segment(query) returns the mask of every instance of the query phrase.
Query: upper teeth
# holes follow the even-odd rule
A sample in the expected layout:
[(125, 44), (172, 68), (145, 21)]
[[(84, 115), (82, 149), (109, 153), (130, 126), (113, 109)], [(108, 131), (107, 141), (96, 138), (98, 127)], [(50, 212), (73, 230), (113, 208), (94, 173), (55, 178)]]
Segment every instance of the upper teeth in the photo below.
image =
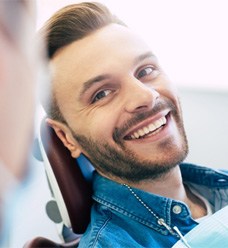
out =
[(150, 132), (152, 132), (159, 128), (163, 125), (166, 124), (166, 119), (165, 117), (161, 117), (161, 118), (150, 124), (149, 125), (142, 128), (136, 131), (132, 134), (129, 136), (133, 139), (137, 139), (149, 133)]

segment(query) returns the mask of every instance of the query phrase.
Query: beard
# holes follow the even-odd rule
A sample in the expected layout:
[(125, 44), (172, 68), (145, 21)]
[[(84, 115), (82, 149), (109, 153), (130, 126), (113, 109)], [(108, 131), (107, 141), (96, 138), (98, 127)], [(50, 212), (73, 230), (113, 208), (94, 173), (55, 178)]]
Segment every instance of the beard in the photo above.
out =
[[(117, 146), (110, 145), (104, 140), (95, 140), (91, 137), (87, 137), (84, 135), (77, 134), (72, 131), (73, 135), (83, 150), (87, 153), (87, 157), (96, 169), (109, 178), (118, 178), (131, 183), (138, 183), (147, 180), (152, 180), (159, 179), (184, 160), (188, 153), (188, 144), (183, 124), (182, 115), (176, 109), (175, 105), (170, 100), (166, 99), (166, 101), (162, 101), (156, 104), (153, 110), (142, 113), (138, 113), (119, 128), (116, 128), (113, 133), (113, 139)], [(181, 139), (181, 148), (174, 145), (172, 137), (164, 141), (159, 143), (159, 150), (161, 154), (156, 155), (152, 149), (148, 159), (141, 159), (131, 150), (126, 147), (126, 140), (123, 139), (123, 135), (129, 128), (166, 108), (172, 109), (170, 113), (174, 118), (177, 124), (177, 125)]]

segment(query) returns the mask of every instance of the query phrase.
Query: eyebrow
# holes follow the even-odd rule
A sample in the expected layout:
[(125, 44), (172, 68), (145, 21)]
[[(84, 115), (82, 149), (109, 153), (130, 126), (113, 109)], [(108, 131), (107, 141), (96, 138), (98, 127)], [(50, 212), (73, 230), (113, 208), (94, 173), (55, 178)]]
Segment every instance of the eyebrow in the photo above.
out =
[(96, 83), (98, 83), (111, 77), (110, 76), (109, 74), (101, 74), (103, 75), (99, 75), (92, 78), (88, 80), (83, 83), (83, 87), (79, 95), (79, 98), (81, 98), (85, 92), (89, 89)]
[[(91, 78), (83, 83), (83, 87), (79, 95), (79, 98), (81, 98), (85, 92), (89, 89), (95, 84), (110, 78), (112, 77), (108, 74), (103, 74), (96, 76), (92, 78)], [(134, 65), (150, 57), (152, 57), (156, 59), (156, 56), (151, 52), (147, 52), (145, 53), (140, 55), (135, 58), (133, 63)]]
[(144, 60), (144, 59), (151, 58), (149, 57), (156, 59), (156, 57), (153, 53), (149, 51), (150, 52), (147, 52), (143, 54), (140, 55), (134, 59), (134, 64), (136, 64)]

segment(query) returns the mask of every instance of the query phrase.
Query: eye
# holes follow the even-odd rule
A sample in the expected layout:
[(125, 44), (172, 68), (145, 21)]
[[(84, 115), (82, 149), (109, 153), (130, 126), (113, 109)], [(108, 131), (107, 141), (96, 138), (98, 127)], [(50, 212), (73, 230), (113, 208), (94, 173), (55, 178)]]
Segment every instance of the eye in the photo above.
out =
[(95, 96), (92, 101), (92, 103), (96, 102), (109, 95), (112, 91), (110, 90), (103, 90), (99, 92), (98, 92)]
[(140, 70), (137, 76), (138, 79), (142, 78), (151, 74), (156, 70), (151, 66), (150, 67), (142, 68), (144, 69)]

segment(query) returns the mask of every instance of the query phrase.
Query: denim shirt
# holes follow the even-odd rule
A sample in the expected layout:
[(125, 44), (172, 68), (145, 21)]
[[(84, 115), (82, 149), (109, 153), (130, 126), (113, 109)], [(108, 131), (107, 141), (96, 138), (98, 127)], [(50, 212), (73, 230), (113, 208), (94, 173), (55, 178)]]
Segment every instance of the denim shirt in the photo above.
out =
[[(91, 211), (91, 221), (85, 233), (81, 239), (79, 246), (81, 248), (115, 248), (164, 247), (172, 247), (179, 239), (176, 235), (172, 234), (162, 225), (160, 225), (158, 221), (151, 212), (138, 201), (126, 186), (117, 183), (101, 176), (95, 172), (93, 182), (94, 195), (93, 193), (94, 204)], [(192, 164), (182, 163), (180, 166), (184, 183), (195, 190), (209, 201), (214, 213), (228, 204), (228, 177), (227, 173)], [(149, 208), (160, 218), (164, 219), (165, 223), (172, 227), (177, 226), (183, 236), (198, 224), (191, 216), (188, 206), (182, 202), (150, 193), (134, 188), (134, 191)]]

